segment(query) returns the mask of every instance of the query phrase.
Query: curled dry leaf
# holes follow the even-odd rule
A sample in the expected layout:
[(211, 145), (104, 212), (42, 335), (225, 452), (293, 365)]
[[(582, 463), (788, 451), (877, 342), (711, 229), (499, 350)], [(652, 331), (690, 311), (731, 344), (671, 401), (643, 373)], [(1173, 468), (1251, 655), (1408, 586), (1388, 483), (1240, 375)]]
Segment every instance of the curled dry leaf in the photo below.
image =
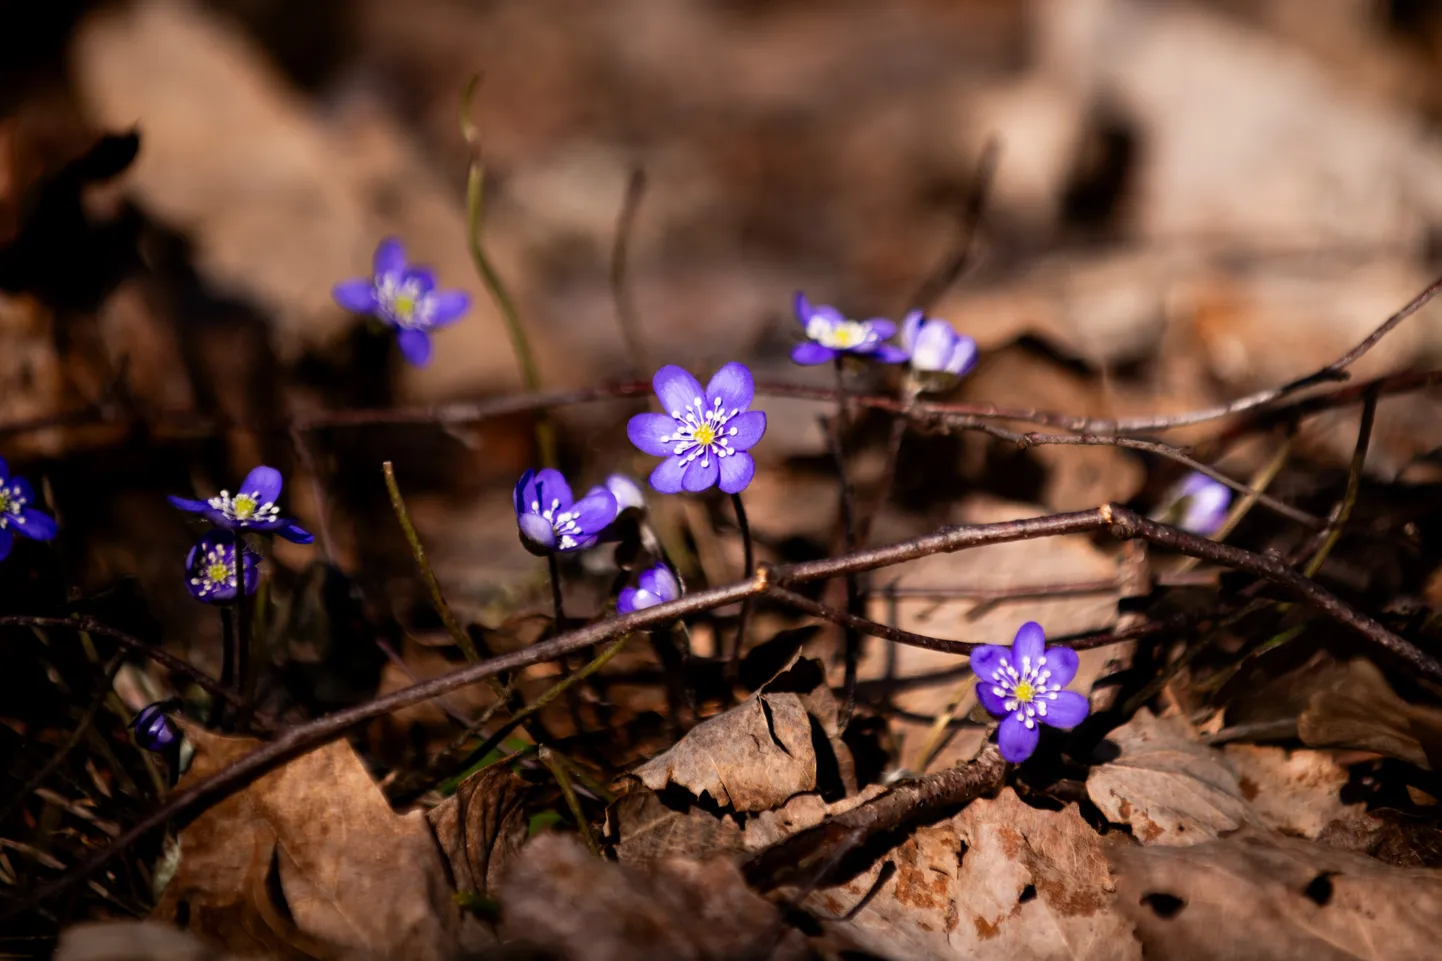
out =
[(1367, 857), (1301, 840), (1248, 833), (1183, 848), (1115, 847), (1110, 854), (1117, 877), (1117, 908), (1134, 922), (1148, 959), (1159, 961), (1200, 961), (1221, 958), (1245, 958), (1254, 961), (1342, 961), (1346, 959), (1383, 959), (1405, 961), (1435, 958), (1442, 939), (1442, 872), (1394, 868)]
[(1135, 836), (1145, 844), (1183, 845), (1199, 843), (1259, 820), (1244, 797), (1240, 783), (1219, 752), (1198, 742), (1185, 722), (1176, 718), (1158, 718), (1143, 708), (1126, 724), (1112, 731), (1107, 739), (1121, 751), (1116, 758), (1093, 768), (1087, 780), (1087, 791), (1094, 804), (1113, 822), (1130, 824)]
[[(153, 912), (157, 920), (188, 918), (189, 930), (236, 953), (268, 953), (283, 959), (328, 959), (354, 956), (425, 961), (449, 958), (455, 946), (459, 919), (432, 834), (422, 814), (395, 815), (348, 743), (340, 740), (298, 758), (210, 808), (180, 832), (180, 865)], [(186, 734), (197, 748), (187, 782), (213, 774), (260, 745), (254, 739), (218, 736), (188, 724)]]
[(1369, 751), (1400, 759), (1428, 770), (1442, 770), (1442, 708), (1409, 703), (1397, 695), (1376, 665), (1367, 660), (1357, 659), (1348, 664), (1346, 673), (1328, 690), (1315, 692), (1298, 720), (1298, 733), (1303, 742), (1313, 747), (1346, 747)]
[(674, 746), (637, 769), (633, 774), (648, 788), (658, 792), (671, 783), (686, 789), (698, 798), (705, 794), (719, 805), (741, 811), (763, 811), (778, 806), (792, 796), (817, 787), (817, 760), (812, 744), (810, 717), (798, 694), (787, 692), (754, 694), (738, 706), (696, 726)]
[(782, 927), (778, 910), (746, 886), (737, 868), (726, 857), (700, 861), (670, 857), (643, 868), (636, 865), (608, 862), (590, 855), (574, 837), (547, 833), (529, 843), (503, 879), (501, 890), (503, 933), (508, 940), (528, 943), (560, 961), (633, 961), (638, 958), (665, 958), (704, 961), (741, 958), (797, 958), (805, 956), (798, 934)]
[[(861, 949), (897, 961), (955, 958), (976, 961), (1031, 959), (1130, 961), (1141, 958), (1141, 947), (1131, 934), (1131, 925), (1113, 909), (1114, 894), (1102, 838), (1081, 818), (1075, 805), (1058, 812), (1030, 808), (1008, 787), (994, 800), (978, 800), (947, 822), (920, 829), (888, 855), (896, 870), (856, 918), (833, 925), (835, 933)], [(842, 917), (871, 890), (881, 869), (880, 864), (844, 885), (818, 892), (806, 902), (812, 909), (834, 918)]]

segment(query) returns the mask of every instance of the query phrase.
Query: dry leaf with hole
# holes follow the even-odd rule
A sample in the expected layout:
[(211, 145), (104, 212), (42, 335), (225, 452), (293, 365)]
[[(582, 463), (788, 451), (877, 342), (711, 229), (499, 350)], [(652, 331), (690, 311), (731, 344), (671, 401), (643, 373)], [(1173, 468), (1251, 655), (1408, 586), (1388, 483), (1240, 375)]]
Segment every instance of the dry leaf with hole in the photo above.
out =
[(1149, 961), (1201, 961), (1228, 957), (1253, 961), (1422, 961), (1437, 957), (1442, 938), (1442, 872), (1391, 867), (1368, 857), (1301, 840), (1248, 833), (1184, 848), (1118, 846), (1111, 851), (1117, 879), (1117, 907), (1134, 921)]
[(1185, 722), (1177, 718), (1158, 718), (1143, 708), (1127, 723), (1109, 733), (1107, 738), (1120, 752), (1116, 758), (1093, 767), (1086, 782), (1090, 798), (1112, 822), (1131, 824), (1134, 836), (1145, 844), (1186, 845), (1207, 841), (1257, 819), (1244, 797), (1237, 778), (1220, 753), (1198, 742)]
[(670, 784), (681, 786), (697, 797), (708, 795), (716, 804), (740, 811), (764, 811), (783, 804), (789, 797), (816, 788), (817, 762), (812, 744), (810, 716), (797, 693), (754, 694), (739, 705), (694, 727), (676, 745), (639, 767), (633, 774), (650, 790), (660, 791)]
[(1395, 693), (1377, 666), (1368, 660), (1359, 659), (1349, 662), (1346, 673), (1328, 690), (1315, 692), (1298, 720), (1298, 734), (1303, 742), (1313, 747), (1346, 747), (1369, 751), (1400, 759), (1429, 770), (1442, 770), (1442, 708), (1408, 703)]
[[(154, 911), (155, 919), (176, 922), (187, 917), (189, 930), (236, 953), (269, 953), (284, 959), (334, 959), (361, 956), (427, 961), (452, 957), (460, 921), (431, 831), (421, 813), (395, 815), (347, 741), (337, 741), (296, 759), (205, 811), (180, 833), (180, 864)], [(260, 746), (254, 739), (219, 736), (188, 724), (185, 733), (197, 749), (185, 783), (209, 776)]]
[(799, 933), (782, 926), (777, 908), (746, 886), (737, 868), (726, 857), (700, 861), (670, 857), (645, 867), (609, 862), (589, 854), (573, 836), (545, 833), (528, 844), (503, 880), (501, 891), (503, 932), (508, 940), (533, 946), (562, 961), (629, 961), (646, 958), (729, 961), (736, 958), (774, 959), (806, 957)]
[[(1113, 888), (1102, 839), (1080, 816), (1074, 804), (1059, 812), (1030, 808), (1008, 787), (994, 800), (977, 800), (948, 822), (920, 828), (885, 858), (895, 863), (895, 871), (853, 920), (833, 925), (834, 932), (862, 950), (897, 961), (929, 961), (948, 957), (973, 961), (1033, 959), (1065, 961), (1137, 961), (1142, 949), (1131, 933), (1131, 925), (1115, 911)], [(837, 919), (855, 906), (874, 886), (881, 864), (845, 884), (816, 893), (806, 903), (813, 910)]]

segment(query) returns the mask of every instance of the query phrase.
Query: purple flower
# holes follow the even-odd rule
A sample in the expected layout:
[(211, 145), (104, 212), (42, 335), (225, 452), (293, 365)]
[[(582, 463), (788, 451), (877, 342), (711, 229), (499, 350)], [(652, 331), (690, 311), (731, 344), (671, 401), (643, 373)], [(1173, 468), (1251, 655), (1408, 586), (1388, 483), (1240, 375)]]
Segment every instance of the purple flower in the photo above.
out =
[(200, 514), (217, 526), (226, 530), (274, 533), (292, 542), (303, 544), (311, 543), (314, 539), (312, 535), (294, 523), (292, 519), (281, 514), (276, 503), (283, 485), (280, 472), (268, 466), (258, 466), (249, 473), (234, 496), (225, 490), (206, 501), (169, 496), (169, 502), (184, 511)]
[(808, 340), (793, 348), (791, 358), (796, 364), (813, 365), (825, 363), (843, 354), (871, 357), (884, 363), (898, 363), (907, 360), (907, 352), (898, 347), (882, 343), (896, 332), (896, 325), (890, 320), (876, 318), (864, 321), (851, 320), (829, 305), (812, 306), (803, 293), (797, 292), (794, 305), (796, 317), (803, 327)]
[(1035, 622), (1027, 622), (1018, 630), (1011, 648), (985, 644), (973, 650), (970, 657), (971, 668), (977, 678), (977, 697), (988, 712), (1001, 720), (998, 733), (999, 751), (1007, 762), (1020, 763), (1033, 754), (1039, 739), (1039, 724), (1070, 730), (1085, 719), (1089, 712), (1089, 702), (1083, 695), (1062, 689), (1075, 677), (1079, 657), (1073, 650), (1063, 647), (1046, 648), (1044, 630)]
[(644, 571), (638, 576), (638, 588), (627, 587), (620, 592), (617, 602), (617, 614), (626, 614), (641, 610), (678, 599), (681, 595), (681, 587), (677, 578), (665, 564), (657, 563), (655, 566)]
[(165, 702), (158, 702), (146, 706), (136, 715), (131, 724), (136, 743), (143, 749), (155, 752), (161, 751), (175, 743), (179, 737), (179, 733), (165, 712)]
[(235, 559), (236, 541), (241, 540), (244, 593), (249, 596), (255, 593), (259, 579), (259, 555), (243, 544), (243, 534), (212, 531), (200, 539), (192, 548), (186, 557), (187, 587), (193, 597), (205, 603), (220, 604), (232, 602), (237, 598), (236, 563)]
[(13, 548), (15, 535), (19, 534), (34, 540), (48, 541), (54, 538), (58, 529), (54, 518), (28, 505), (35, 500), (34, 490), (24, 478), (11, 475), (6, 461), (0, 457), (0, 561), (7, 557)]
[(1232, 497), (1232, 492), (1227, 486), (1199, 472), (1194, 471), (1186, 476), (1171, 492), (1160, 515), (1163, 520), (1202, 536), (1210, 537), (1220, 529), (1225, 519)]
[(661, 493), (700, 492), (718, 483), (723, 492), (736, 495), (747, 487), (755, 474), (755, 461), (748, 452), (762, 437), (766, 428), (766, 413), (748, 409), (754, 395), (754, 379), (747, 366), (733, 361), (718, 369), (703, 392), (698, 381), (682, 368), (670, 364), (657, 371), (652, 383), (666, 414), (643, 413), (633, 416), (628, 423), (628, 437), (642, 452), (666, 458), (650, 475), (651, 486)]
[(628, 476), (621, 474), (612, 474), (605, 479), (604, 485), (615, 497), (618, 507), (618, 512), (631, 508), (645, 510), (645, 500), (644, 493), (640, 486)]
[(456, 322), (469, 308), (469, 296), (461, 290), (441, 291), (436, 289), (436, 280), (432, 270), (407, 264), (402, 244), (394, 238), (387, 238), (380, 243), (375, 252), (372, 277), (348, 280), (335, 285), (332, 297), (347, 310), (372, 316), (398, 331), (397, 340), (403, 355), (412, 365), (423, 366), (430, 361), (432, 350), (429, 332)]
[(580, 501), (574, 501), (569, 485), (558, 471), (547, 468), (538, 472), (527, 470), (514, 489), (514, 505), (522, 543), (532, 554), (543, 555), (554, 552), (571, 552), (591, 547), (597, 542), (599, 534), (615, 519), (618, 511), (616, 497), (604, 487), (593, 487)]
[(926, 318), (921, 310), (913, 310), (902, 320), (900, 337), (902, 348), (909, 354), (912, 368), (919, 372), (942, 372), (958, 376), (964, 375), (975, 365), (978, 351), (977, 344), (971, 337), (959, 334), (944, 320)]

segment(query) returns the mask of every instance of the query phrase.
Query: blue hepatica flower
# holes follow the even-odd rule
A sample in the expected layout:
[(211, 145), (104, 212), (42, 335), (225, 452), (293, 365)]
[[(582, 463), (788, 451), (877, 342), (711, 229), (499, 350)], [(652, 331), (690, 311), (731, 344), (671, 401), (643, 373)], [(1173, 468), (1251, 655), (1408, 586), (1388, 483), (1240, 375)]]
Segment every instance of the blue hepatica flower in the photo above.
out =
[(514, 504), (522, 544), (534, 554), (577, 551), (593, 546), (604, 529), (613, 522), (618, 512), (616, 497), (604, 487), (594, 487), (579, 501), (574, 500), (570, 487), (558, 471), (547, 468), (538, 472), (527, 470), (514, 489)]
[(1001, 719), (998, 734), (1000, 753), (1007, 762), (1020, 763), (1033, 753), (1038, 743), (1041, 724), (1068, 730), (1085, 719), (1089, 712), (1089, 701), (1080, 694), (1062, 689), (1074, 678), (1078, 665), (1078, 654), (1066, 647), (1045, 648), (1045, 633), (1037, 622), (1027, 622), (1019, 628), (1011, 648), (985, 644), (973, 650), (970, 657), (971, 668), (977, 678), (977, 692), (980, 702), (990, 714)]
[(678, 599), (681, 595), (681, 585), (673, 573), (665, 564), (660, 563), (642, 572), (638, 578), (638, 586), (624, 588), (617, 597), (617, 613), (626, 614), (641, 610)]
[(896, 325), (890, 320), (876, 318), (864, 321), (851, 320), (829, 305), (812, 306), (803, 293), (797, 292), (794, 305), (796, 317), (803, 327), (808, 340), (795, 346), (791, 354), (792, 361), (802, 365), (815, 365), (825, 363), (845, 354), (869, 357), (885, 363), (898, 363), (907, 360), (907, 351), (883, 342), (896, 333)]
[(34, 540), (48, 541), (54, 538), (57, 532), (57, 524), (52, 517), (29, 505), (35, 501), (34, 491), (29, 483), (23, 478), (11, 475), (6, 461), (0, 457), (0, 561), (9, 555), (13, 547), (15, 534), (19, 534)]
[(1225, 519), (1232, 497), (1232, 491), (1225, 485), (1199, 472), (1194, 471), (1186, 476), (1171, 492), (1160, 514), (1161, 519), (1189, 531), (1209, 538), (1220, 529)]
[(155, 752), (161, 751), (175, 743), (179, 737), (179, 733), (166, 713), (164, 701), (147, 705), (136, 715), (131, 724), (136, 743), (143, 749)]
[(259, 555), (244, 544), (242, 534), (212, 531), (200, 539), (191, 549), (186, 558), (187, 587), (193, 597), (206, 603), (217, 604), (230, 603), (237, 598), (236, 543), (241, 543), (244, 590), (245, 595), (255, 594), (259, 579)]
[(235, 494), (222, 490), (219, 495), (206, 500), (193, 500), (170, 495), (168, 500), (183, 511), (200, 514), (218, 527), (228, 530), (276, 534), (294, 543), (307, 544), (314, 540), (312, 535), (294, 523), (292, 518), (282, 515), (276, 503), (283, 485), (281, 472), (267, 466), (260, 466), (250, 471)]
[(901, 325), (900, 340), (902, 348), (910, 357), (911, 368), (919, 372), (947, 373), (957, 376), (965, 375), (976, 363), (978, 351), (974, 338), (958, 334), (948, 322), (938, 319), (927, 319), (921, 310), (914, 310), (904, 318)]
[(432, 348), (429, 332), (449, 325), (460, 319), (469, 307), (469, 294), (459, 290), (443, 291), (436, 289), (436, 277), (429, 269), (408, 264), (401, 243), (392, 237), (380, 242), (374, 256), (373, 277), (343, 281), (333, 288), (333, 298), (345, 309), (374, 317), (397, 330), (397, 342), (405, 358), (413, 365), (425, 366), (431, 358)]
[(766, 428), (766, 413), (748, 410), (754, 395), (754, 379), (747, 366), (732, 361), (719, 369), (704, 390), (693, 376), (674, 364), (663, 367), (654, 375), (653, 386), (666, 414), (644, 413), (633, 416), (628, 423), (628, 437), (642, 452), (666, 458), (650, 475), (651, 486), (661, 493), (698, 492), (717, 484), (728, 495), (743, 492), (755, 474), (755, 461), (748, 452), (762, 437)]

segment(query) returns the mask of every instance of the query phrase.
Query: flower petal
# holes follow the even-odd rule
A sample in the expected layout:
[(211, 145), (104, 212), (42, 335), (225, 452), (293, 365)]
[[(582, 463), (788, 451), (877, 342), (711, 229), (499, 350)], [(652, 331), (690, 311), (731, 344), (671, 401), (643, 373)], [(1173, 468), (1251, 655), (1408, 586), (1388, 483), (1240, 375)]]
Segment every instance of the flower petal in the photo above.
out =
[(938, 372), (945, 370), (958, 336), (947, 322), (939, 320), (928, 320), (920, 329), (912, 346), (911, 359), (912, 366), (917, 370)]
[(7, 481), (10, 475), (8, 461), (4, 458), (0, 456), (0, 481)]
[(628, 421), (627, 430), (628, 437), (633, 444), (643, 452), (655, 456), (672, 456), (674, 441), (669, 439), (675, 431), (677, 426), (676, 420), (667, 414), (643, 413), (635, 415)]
[(970, 653), (970, 666), (979, 681), (993, 682), (995, 672), (1000, 668), (1002, 659), (1010, 659), (1011, 653), (1010, 648), (994, 645), (982, 645), (973, 649)]
[(618, 614), (625, 614), (633, 612), (639, 608), (636, 602), (640, 593), (636, 588), (626, 587), (621, 590), (618, 595), (616, 609)]
[(820, 320), (830, 327), (845, 323), (849, 319), (833, 306), (823, 304), (812, 307), (811, 318)]
[(531, 502), (538, 503), (538, 513), (553, 508), (563, 511), (568, 510), (574, 502), (573, 494), (566, 480), (560, 472), (552, 468), (545, 468), (535, 474), (533, 489), (525, 506), (527, 510), (531, 510)]
[(957, 376), (962, 376), (969, 372), (976, 364), (978, 356), (978, 346), (975, 340), (968, 336), (960, 334), (944, 367), (947, 372)]
[(766, 430), (767, 417), (764, 411), (748, 411), (740, 414), (730, 420), (725, 427), (730, 446), (737, 451), (747, 451), (760, 441)]
[(55, 520), (47, 514), (35, 509), (26, 507), (22, 511), (21, 516), (22, 522), (17, 528), (17, 533), (21, 533), (32, 539), (42, 541), (48, 541), (54, 538), (58, 530), (58, 526)]
[(754, 378), (751, 371), (743, 364), (733, 361), (723, 365), (714, 375), (706, 387), (706, 399), (708, 406), (713, 406), (718, 398), (725, 410), (747, 410), (754, 397)]
[(1046, 683), (1056, 685), (1065, 686), (1071, 682), (1075, 676), (1078, 668), (1079, 660), (1078, 654), (1070, 648), (1059, 646), (1045, 650), (1046, 668), (1052, 672)]
[(864, 326), (868, 327), (871, 332), (879, 339), (886, 339), (891, 337), (897, 332), (897, 326), (893, 321), (883, 318), (872, 318), (864, 322)]
[(1045, 636), (1043, 628), (1037, 622), (1028, 621), (1019, 628), (1015, 636), (1011, 652), (1014, 666), (1021, 671), (1024, 660), (1029, 659), (1034, 666), (1045, 651)]
[(755, 474), (755, 461), (749, 453), (738, 452), (720, 459), (719, 469), (720, 489), (727, 494), (739, 494), (748, 486)]
[(517, 519), (521, 541), (528, 551), (537, 554), (544, 554), (554, 549), (556, 545), (556, 537), (551, 524), (536, 513), (521, 513)]
[(454, 290), (434, 294), (429, 300), (430, 307), (427, 318), (431, 327), (438, 328), (449, 325), (459, 320), (470, 307), (470, 295), (464, 291)]
[(573, 505), (571, 509), (577, 516), (577, 520), (583, 532), (588, 535), (596, 533), (611, 523), (618, 513), (618, 506), (615, 497), (605, 487), (596, 487)]
[(708, 457), (694, 459), (687, 467), (683, 476), (683, 488), (690, 492), (699, 492), (707, 489), (716, 484), (719, 476), (719, 458), (713, 455)]
[(210, 509), (208, 503), (202, 500), (195, 500), (174, 496), (168, 496), (168, 501), (174, 506), (184, 511), (192, 513), (202, 513)]
[(681, 412), (693, 407), (697, 400), (705, 405), (705, 393), (696, 378), (679, 366), (667, 365), (658, 370), (653, 379), (653, 387), (666, 413), (676, 417), (681, 416)]
[(400, 273), (406, 266), (404, 250), (399, 240), (391, 236), (382, 240), (375, 251), (373, 262), (374, 275), (378, 278), (386, 275)]
[(423, 331), (416, 329), (401, 329), (397, 336), (397, 342), (403, 355), (410, 364), (419, 367), (427, 365), (431, 357), (432, 345), (429, 336)]
[(606, 488), (611, 491), (617, 502), (619, 510), (625, 510), (629, 508), (644, 510), (646, 506), (644, 492), (636, 482), (626, 475), (618, 474), (611, 474), (604, 481)]
[(370, 314), (377, 308), (373, 282), (366, 278), (348, 280), (335, 285), (332, 291), (333, 299), (344, 309), (355, 313)]
[(14, 476), (9, 481), (12, 487), (18, 489), (21, 497), (25, 502), (30, 503), (36, 501), (36, 497), (33, 487), (24, 477)]
[(513, 505), (515, 512), (519, 515), (527, 510), (527, 506), (532, 498), (533, 483), (536, 471), (528, 469), (522, 475), (517, 482), (513, 490)]
[(1000, 718), (1005, 716), (1009, 713), (1005, 705), (1005, 696), (995, 694), (996, 683), (989, 680), (977, 682), (976, 689), (978, 699), (986, 711), (994, 717)]
[(823, 346), (814, 342), (808, 341), (796, 345), (791, 352), (791, 360), (798, 365), (809, 366), (817, 365), (829, 362), (837, 356), (837, 351)]
[(1056, 700), (1051, 700), (1049, 695), (1046, 701), (1046, 714), (1039, 719), (1048, 725), (1062, 729), (1070, 729), (1081, 723), (1089, 715), (1089, 700), (1077, 692), (1063, 691), (1056, 693)]
[(668, 602), (678, 599), (681, 595), (681, 588), (678, 580), (669, 568), (662, 564), (658, 564), (642, 574), (639, 581), (643, 588), (657, 597), (660, 602)]
[(920, 310), (912, 310), (904, 318), (900, 326), (901, 344), (908, 352), (914, 352), (917, 342), (917, 335), (922, 325), (924, 318), (924, 313)]
[(803, 292), (797, 290), (793, 300), (793, 306), (795, 317), (802, 327), (806, 328), (813, 312), (813, 308)]
[(0, 560), (4, 560), (12, 550), (14, 542), (14, 536), (11, 530), (8, 528), (0, 528)]
[(313, 543), (314, 535), (292, 522), (288, 522), (274, 532), (287, 541), (303, 545)]
[(1012, 713), (1001, 721), (998, 732), (998, 744), (1002, 757), (1007, 761), (1013, 763), (1021, 763), (1031, 756), (1037, 746), (1040, 734), (1039, 727), (1034, 723), (1029, 729), (1022, 720)]
[(402, 282), (413, 286), (419, 296), (423, 297), (431, 293), (436, 288), (436, 279), (433, 271), (429, 268), (417, 267), (410, 267), (403, 273)]
[(671, 494), (680, 493), (683, 489), (683, 480), (685, 469), (685, 463), (682, 457), (672, 456), (664, 460), (654, 469), (649, 478), (649, 482), (653, 488), (660, 493)]
[(272, 467), (261, 465), (250, 471), (243, 480), (238, 492), (254, 496), (260, 504), (274, 503), (279, 497), (283, 486), (282, 474)]

